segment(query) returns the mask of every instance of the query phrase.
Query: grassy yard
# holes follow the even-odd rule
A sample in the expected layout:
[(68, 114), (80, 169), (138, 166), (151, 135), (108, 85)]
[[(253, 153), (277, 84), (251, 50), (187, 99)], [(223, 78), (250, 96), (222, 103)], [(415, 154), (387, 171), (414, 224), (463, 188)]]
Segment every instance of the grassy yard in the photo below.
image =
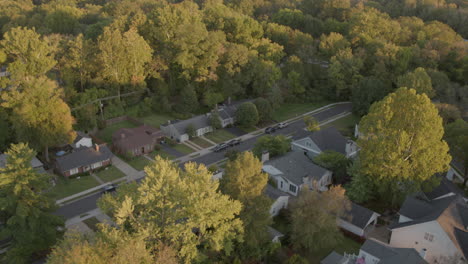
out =
[(295, 117), (308, 112), (313, 111), (313, 110), (326, 105), (330, 103), (328, 102), (317, 102), (315, 103), (302, 103), (304, 104), (296, 103), (286, 103), (281, 105), (273, 114), (273, 119), (279, 122), (282, 121)]
[(308, 253), (303, 255), (309, 262), (310, 263), (314, 263), (319, 264), (322, 259), (329, 255), (332, 251), (336, 251), (337, 253), (342, 255), (344, 253), (353, 253), (357, 254), (358, 253), (361, 246), (362, 245), (353, 240), (347, 237), (344, 237), (343, 242), (342, 240), (339, 244), (332, 248), (328, 249), (323, 249), (318, 252), (311, 252), (313, 251), (307, 252)]
[(153, 159), (158, 155), (162, 157), (162, 158), (171, 159), (169, 160), (175, 159), (175, 156), (172, 155), (167, 153), (163, 150), (156, 150), (147, 155)]
[(205, 135), (206, 138), (217, 143), (221, 143), (233, 138), (237, 137), (226, 130), (222, 129), (218, 129), (218, 130), (209, 133)]
[(151, 161), (146, 158), (142, 156), (140, 156), (130, 159), (131, 160), (127, 159), (125, 160), (128, 164), (134, 168), (139, 171), (143, 170)]
[(184, 154), (189, 154), (195, 152), (195, 150), (183, 144), (177, 144), (174, 146), (170, 148), (172, 148)]
[(132, 128), (137, 126), (131, 122), (127, 121), (121, 121), (123, 122), (119, 122), (112, 125), (110, 125), (98, 132), (97, 137), (109, 144), (112, 143), (112, 137), (113, 133), (119, 129), (124, 128)]
[(51, 189), (48, 193), (51, 197), (58, 200), (86, 190), (99, 185), (99, 183), (93, 177), (88, 175), (89, 176), (81, 176), (80, 179), (75, 178), (71, 179), (66, 179), (63, 177), (59, 176), (56, 186)]
[(354, 134), (354, 125), (358, 123), (359, 123), (360, 118), (353, 114), (351, 114), (347, 116), (336, 120), (323, 126), (322, 128), (326, 128), (332, 126), (336, 127), (343, 135), (348, 136), (353, 136)]
[(101, 180), (105, 182), (109, 182), (115, 180), (116, 180), (125, 176), (126, 175), (115, 167), (113, 166), (109, 166), (111, 167), (106, 167), (106, 168), (102, 170), (95, 174), (101, 179)]
[(201, 147), (206, 148), (211, 147), (212, 145), (211, 143), (207, 141), (202, 138), (198, 137), (192, 139), (189, 141), (191, 141)]
[(100, 222), (96, 217), (92, 217), (87, 219), (86, 219), (83, 221), (89, 228), (95, 232), (99, 231), (98, 230), (97, 224), (101, 223)]
[(146, 124), (147, 124), (154, 127), (159, 128), (161, 124), (166, 123), (168, 122), (166, 121), (173, 119), (171, 116), (163, 114), (155, 114), (155, 113), (148, 116), (138, 118), (138, 119)]

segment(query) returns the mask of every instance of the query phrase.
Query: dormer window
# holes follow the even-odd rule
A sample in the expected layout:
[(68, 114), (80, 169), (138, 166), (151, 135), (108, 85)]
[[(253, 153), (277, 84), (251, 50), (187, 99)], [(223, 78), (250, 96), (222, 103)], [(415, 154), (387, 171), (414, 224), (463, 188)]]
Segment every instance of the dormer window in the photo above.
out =
[(424, 236), (424, 239), (430, 242), (432, 242), (434, 238), (434, 235), (426, 232)]

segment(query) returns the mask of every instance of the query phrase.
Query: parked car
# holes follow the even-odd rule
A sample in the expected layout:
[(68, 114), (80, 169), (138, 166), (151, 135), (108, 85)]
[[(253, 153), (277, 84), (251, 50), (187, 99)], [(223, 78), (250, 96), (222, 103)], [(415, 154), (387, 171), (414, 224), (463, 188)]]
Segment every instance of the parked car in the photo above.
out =
[(215, 152), (218, 152), (226, 149), (230, 146), (229, 145), (225, 143), (222, 143), (218, 145), (213, 148), (214, 153)]
[(278, 129), (280, 129), (276, 126), (272, 126), (274, 127), (268, 127), (265, 129), (265, 133), (268, 134), (270, 134), (274, 132)]
[(289, 124), (285, 122), (281, 122), (283, 123), (279, 123), (278, 126), (280, 128), (284, 128), (288, 126)]
[(116, 191), (116, 187), (118, 187), (114, 184), (109, 184), (111, 185), (108, 185), (102, 188), (103, 193), (109, 193), (114, 192)]
[(226, 143), (228, 144), (228, 145), (232, 147), (232, 146), (239, 145), (241, 143), (241, 139), (234, 139)]

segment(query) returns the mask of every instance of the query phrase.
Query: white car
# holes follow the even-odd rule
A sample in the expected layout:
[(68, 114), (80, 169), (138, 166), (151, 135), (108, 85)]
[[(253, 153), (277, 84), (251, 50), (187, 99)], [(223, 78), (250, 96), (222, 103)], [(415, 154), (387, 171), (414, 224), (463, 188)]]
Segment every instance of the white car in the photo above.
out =
[(288, 126), (288, 123), (284, 122), (280, 123), (278, 125), (279, 128), (284, 128)]

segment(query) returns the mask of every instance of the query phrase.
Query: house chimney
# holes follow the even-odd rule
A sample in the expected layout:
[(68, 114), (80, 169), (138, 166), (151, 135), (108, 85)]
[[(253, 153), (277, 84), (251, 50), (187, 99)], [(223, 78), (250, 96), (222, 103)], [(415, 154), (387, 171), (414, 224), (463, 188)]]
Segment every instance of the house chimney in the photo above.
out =
[(100, 148), (98, 144), (95, 144), (95, 149), (98, 153), (99, 152)]
[(263, 163), (269, 160), (269, 152), (267, 151), (263, 151), (262, 154), (261, 158), (261, 162)]
[(427, 249), (425, 248), (423, 248), (419, 253), (422, 258), (425, 259), (426, 259), (426, 257)]

